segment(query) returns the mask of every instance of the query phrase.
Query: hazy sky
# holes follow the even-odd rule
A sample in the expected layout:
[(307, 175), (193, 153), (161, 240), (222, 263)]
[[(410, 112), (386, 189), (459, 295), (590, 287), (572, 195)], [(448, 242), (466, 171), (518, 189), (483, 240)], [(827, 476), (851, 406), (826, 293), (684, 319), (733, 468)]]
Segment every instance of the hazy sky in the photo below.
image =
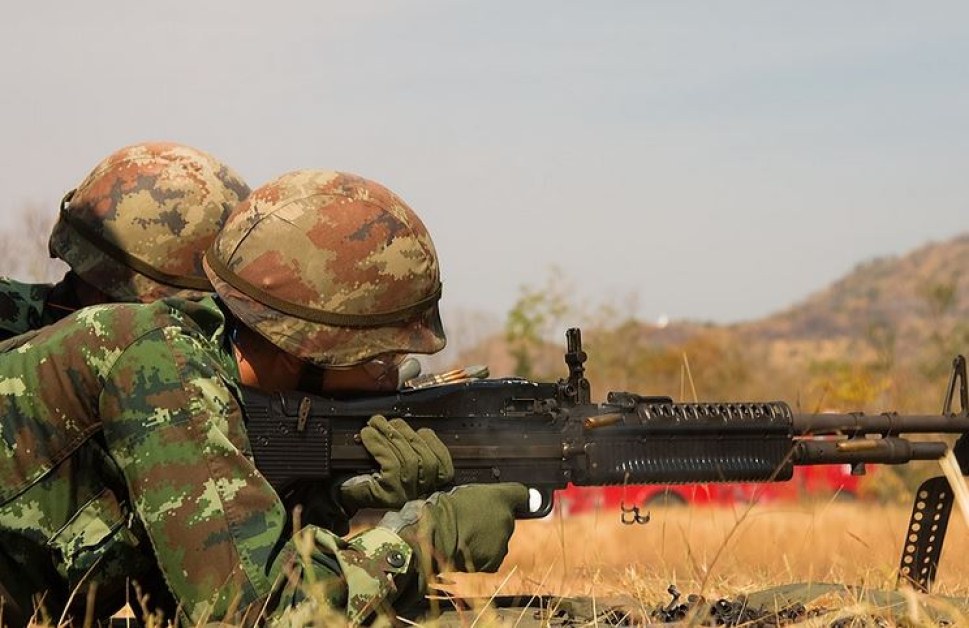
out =
[(429, 226), (442, 260), (447, 310), (478, 309), (501, 315), (512, 305), (522, 284), (542, 285), (554, 264), (574, 283), (578, 296), (594, 304), (635, 295), (642, 318), (685, 317), (725, 322), (759, 317), (789, 305), (874, 256), (895, 254), (969, 230), (969, 4), (962, 2), (821, 1), (619, 2), (413, 0), (386, 2), (90, 2), (5, 4), (0, 15), (0, 212), (2, 229), (27, 201), (49, 209), (103, 157), (125, 144), (154, 138), (180, 141), (213, 152), (256, 186), (288, 170), (308, 167), (347, 170), (378, 180), (405, 198)]

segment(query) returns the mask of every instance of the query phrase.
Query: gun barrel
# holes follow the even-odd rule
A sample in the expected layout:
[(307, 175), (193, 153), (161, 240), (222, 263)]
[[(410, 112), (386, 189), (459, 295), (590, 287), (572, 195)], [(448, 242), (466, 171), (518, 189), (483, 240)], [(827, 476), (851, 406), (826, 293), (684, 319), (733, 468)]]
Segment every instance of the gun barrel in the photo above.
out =
[(804, 435), (844, 434), (849, 435), (875, 434), (888, 435), (911, 433), (969, 433), (969, 417), (961, 415), (900, 415), (893, 413), (886, 413), (875, 415), (867, 415), (863, 413), (826, 414), (793, 414), (793, 427), (795, 434)]

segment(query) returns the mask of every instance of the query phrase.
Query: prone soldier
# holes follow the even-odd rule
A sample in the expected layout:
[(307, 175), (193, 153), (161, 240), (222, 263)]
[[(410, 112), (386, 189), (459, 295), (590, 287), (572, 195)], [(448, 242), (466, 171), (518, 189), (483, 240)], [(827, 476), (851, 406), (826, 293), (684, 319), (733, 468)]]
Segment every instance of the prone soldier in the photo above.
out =
[[(379, 184), (351, 175), (320, 170), (286, 174), (258, 189), (232, 213), (206, 255), (205, 270), (218, 295), (194, 300), (166, 298), (150, 303), (90, 306), (36, 333), (15, 338), (0, 360), (0, 577), (4, 587), (4, 619), (17, 626), (36, 614), (104, 617), (120, 605), (130, 580), (140, 584), (152, 607), (181, 623), (307, 622), (323, 605), (343, 609), (352, 623), (421, 599), (430, 573), (448, 567), (469, 571), (496, 570), (506, 552), (516, 510), (526, 507), (527, 489), (517, 484), (474, 485), (426, 495), (450, 481), (450, 462), (430, 433), (417, 434), (400, 422), (375, 417), (362, 435), (370, 450), (383, 443), (380, 471), (338, 485), (344, 508), (397, 507), (378, 526), (346, 539), (314, 524), (295, 530), (283, 502), (255, 468), (239, 401), (240, 384), (271, 390), (293, 388), (308, 380), (325, 392), (356, 390), (385, 376), (400, 354), (437, 352), (445, 343), (437, 305), (442, 290), (436, 253), (424, 225), (403, 201)], [(324, 599), (307, 594), (312, 582)]]

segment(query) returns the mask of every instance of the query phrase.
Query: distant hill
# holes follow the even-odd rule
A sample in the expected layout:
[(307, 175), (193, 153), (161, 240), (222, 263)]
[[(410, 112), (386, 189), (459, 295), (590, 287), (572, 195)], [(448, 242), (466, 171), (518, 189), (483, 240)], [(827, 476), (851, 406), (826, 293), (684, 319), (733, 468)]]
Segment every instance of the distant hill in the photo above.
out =
[[(964, 234), (950, 240), (927, 244), (905, 255), (879, 258), (861, 263), (850, 273), (826, 288), (783, 311), (759, 320), (737, 325), (736, 330), (746, 341), (761, 343), (780, 343), (796, 355), (802, 350), (839, 354), (853, 349), (875, 351), (878, 345), (891, 342), (898, 353), (916, 353), (935, 336), (935, 342), (959, 341), (959, 337), (944, 338), (969, 322), (969, 260), (969, 234)], [(969, 347), (953, 347), (952, 351), (968, 351)]]
[[(901, 332), (911, 332), (918, 336), (924, 334), (933, 314), (969, 317), (969, 255), (969, 233), (945, 242), (928, 244), (906, 255), (877, 258), (860, 264), (850, 273), (830, 286), (782, 312), (742, 326), (745, 330), (766, 339), (820, 339), (841, 336), (862, 337), (873, 325), (891, 325)], [(952, 291), (953, 301), (946, 312), (933, 312), (933, 306), (944, 305), (938, 302), (949, 287)]]
[[(651, 392), (682, 390), (682, 356), (687, 355), (702, 393), (730, 397), (739, 394), (770, 397), (806, 395), (823, 404), (835, 396), (848, 401), (921, 405), (939, 397), (951, 356), (969, 351), (969, 273), (969, 232), (946, 241), (927, 244), (907, 254), (864, 261), (840, 280), (782, 311), (761, 319), (732, 325), (674, 321), (662, 327), (639, 321), (587, 321), (582, 325), (591, 356), (589, 367), (605, 388), (636, 386), (647, 381)], [(515, 374), (516, 361), (504, 335), (499, 332), (461, 351), (454, 362), (461, 364), (486, 363), (495, 376)], [(561, 338), (529, 346), (533, 375), (545, 377), (564, 374)], [(854, 389), (830, 392), (834, 381), (849, 381)], [(577, 321), (563, 316), (560, 327)]]

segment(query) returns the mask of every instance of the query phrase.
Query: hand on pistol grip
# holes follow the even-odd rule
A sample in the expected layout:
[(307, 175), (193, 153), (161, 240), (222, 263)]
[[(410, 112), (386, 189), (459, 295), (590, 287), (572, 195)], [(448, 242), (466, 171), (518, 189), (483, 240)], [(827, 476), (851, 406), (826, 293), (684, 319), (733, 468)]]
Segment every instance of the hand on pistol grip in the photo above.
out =
[(454, 476), (454, 466), (447, 448), (432, 430), (425, 428), (415, 431), (401, 419), (388, 420), (382, 416), (376, 414), (360, 432), (361, 442), (374, 459), (378, 467), (376, 472), (352, 477), (340, 485), (340, 500), (349, 515), (363, 508), (393, 509), (402, 507), (406, 502), (424, 497), (450, 484)]

